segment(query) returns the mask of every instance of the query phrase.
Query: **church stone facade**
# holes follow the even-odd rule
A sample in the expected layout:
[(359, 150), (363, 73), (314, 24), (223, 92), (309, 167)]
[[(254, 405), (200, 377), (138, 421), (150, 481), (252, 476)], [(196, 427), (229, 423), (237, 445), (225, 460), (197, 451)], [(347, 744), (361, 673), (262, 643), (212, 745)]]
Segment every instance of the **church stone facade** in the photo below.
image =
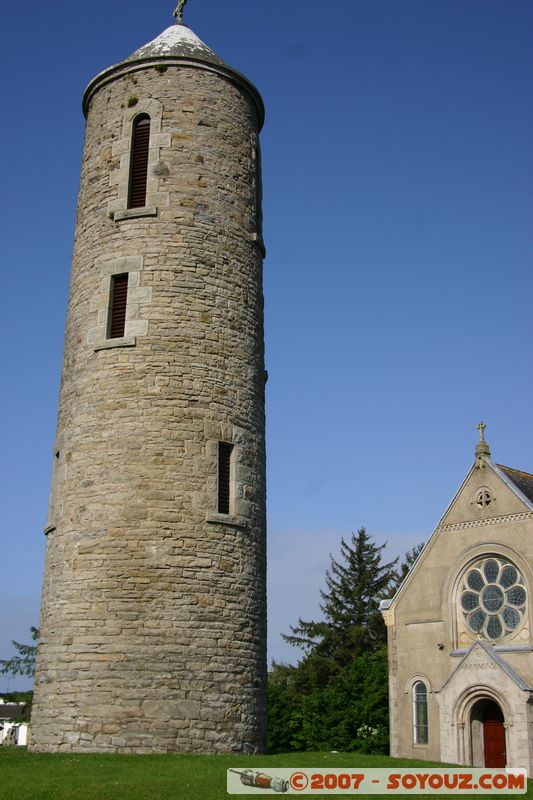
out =
[(484, 767), (517, 767), (533, 769), (533, 475), (492, 462), (481, 424), (481, 438), (476, 450), (476, 461), (396, 596), (382, 603), (382, 612), (388, 627), (391, 752), (392, 756), (433, 760)]
[(188, 28), (178, 22), (125, 60), (97, 75), (84, 93), (83, 108), (87, 119), (69, 299), (49, 517), (31, 745), (33, 751), (88, 752), (258, 752), (265, 747), (266, 619), (264, 371), (260, 154), (258, 138), (264, 115), (262, 100), (251, 82), (228, 66)]

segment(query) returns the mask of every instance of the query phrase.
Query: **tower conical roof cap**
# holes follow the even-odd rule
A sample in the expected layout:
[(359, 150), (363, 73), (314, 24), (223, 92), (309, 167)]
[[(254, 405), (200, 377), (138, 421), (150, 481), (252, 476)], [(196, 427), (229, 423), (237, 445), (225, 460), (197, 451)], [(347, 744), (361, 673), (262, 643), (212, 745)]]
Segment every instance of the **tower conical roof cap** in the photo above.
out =
[(175, 24), (170, 26), (157, 37), (131, 54), (125, 61), (128, 62), (162, 57), (187, 58), (215, 64), (221, 66), (227, 66), (191, 29), (182, 24)]
[(264, 121), (264, 104), (256, 87), (243, 75), (228, 65), (189, 28), (182, 24), (174, 24), (167, 28), (156, 38), (139, 48), (124, 60), (106, 69), (95, 77), (86, 88), (83, 99), (83, 108), (85, 115), (87, 115), (92, 97), (97, 90), (120, 74), (146, 68), (150, 64), (167, 61), (213, 71), (227, 78), (238, 85), (248, 93), (256, 106), (260, 131)]

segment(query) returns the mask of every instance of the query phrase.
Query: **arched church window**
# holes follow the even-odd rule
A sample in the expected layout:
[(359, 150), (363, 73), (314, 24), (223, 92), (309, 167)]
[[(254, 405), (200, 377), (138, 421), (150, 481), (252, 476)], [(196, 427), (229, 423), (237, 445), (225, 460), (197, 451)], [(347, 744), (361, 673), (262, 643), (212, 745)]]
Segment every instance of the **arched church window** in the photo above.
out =
[(151, 120), (149, 114), (141, 114), (135, 118), (133, 125), (133, 133), (131, 153), (129, 194), (128, 199), (128, 208), (140, 208), (146, 206), (147, 183)]
[(516, 566), (501, 557), (488, 557), (478, 561), (467, 570), (462, 579), (459, 591), (459, 607), (466, 627), (469, 632), (494, 641), (510, 635), (519, 628), (526, 612), (527, 594), (523, 578)]
[(413, 738), (415, 744), (428, 744), (428, 711), (427, 688), (423, 681), (417, 681), (414, 685), (412, 690), (413, 694)]

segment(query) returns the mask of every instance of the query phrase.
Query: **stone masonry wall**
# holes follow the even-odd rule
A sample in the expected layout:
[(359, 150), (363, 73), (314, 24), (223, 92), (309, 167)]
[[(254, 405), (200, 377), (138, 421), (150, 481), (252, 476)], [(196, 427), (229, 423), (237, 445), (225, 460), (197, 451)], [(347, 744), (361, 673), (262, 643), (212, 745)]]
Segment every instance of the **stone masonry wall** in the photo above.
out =
[[(147, 64), (144, 70), (121, 74), (94, 94), (88, 114), (66, 332), (56, 448), (57, 455), (47, 548), (31, 746), (35, 751), (164, 752), (256, 752), (265, 746), (266, 612), (264, 389), (262, 255), (256, 242), (257, 112), (244, 90), (212, 71), (173, 64), (164, 73)], [(129, 172), (129, 133), (135, 113), (153, 112), (146, 214), (124, 213)], [(130, 272), (126, 329), (123, 340), (104, 341), (110, 274)], [(231, 514), (217, 514), (218, 441), (234, 443)]]

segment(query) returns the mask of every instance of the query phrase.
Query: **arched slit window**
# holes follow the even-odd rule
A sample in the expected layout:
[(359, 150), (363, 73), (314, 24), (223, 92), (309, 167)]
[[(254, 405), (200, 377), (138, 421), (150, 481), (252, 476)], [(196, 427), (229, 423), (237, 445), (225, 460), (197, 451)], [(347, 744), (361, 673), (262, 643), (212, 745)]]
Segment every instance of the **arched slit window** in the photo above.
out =
[(146, 205), (147, 182), (150, 134), (150, 117), (146, 114), (141, 114), (135, 118), (133, 125), (133, 133), (131, 153), (130, 179), (128, 203), (128, 208), (140, 208)]
[(417, 681), (413, 687), (413, 738), (415, 744), (428, 744), (428, 713), (427, 688), (422, 681)]

